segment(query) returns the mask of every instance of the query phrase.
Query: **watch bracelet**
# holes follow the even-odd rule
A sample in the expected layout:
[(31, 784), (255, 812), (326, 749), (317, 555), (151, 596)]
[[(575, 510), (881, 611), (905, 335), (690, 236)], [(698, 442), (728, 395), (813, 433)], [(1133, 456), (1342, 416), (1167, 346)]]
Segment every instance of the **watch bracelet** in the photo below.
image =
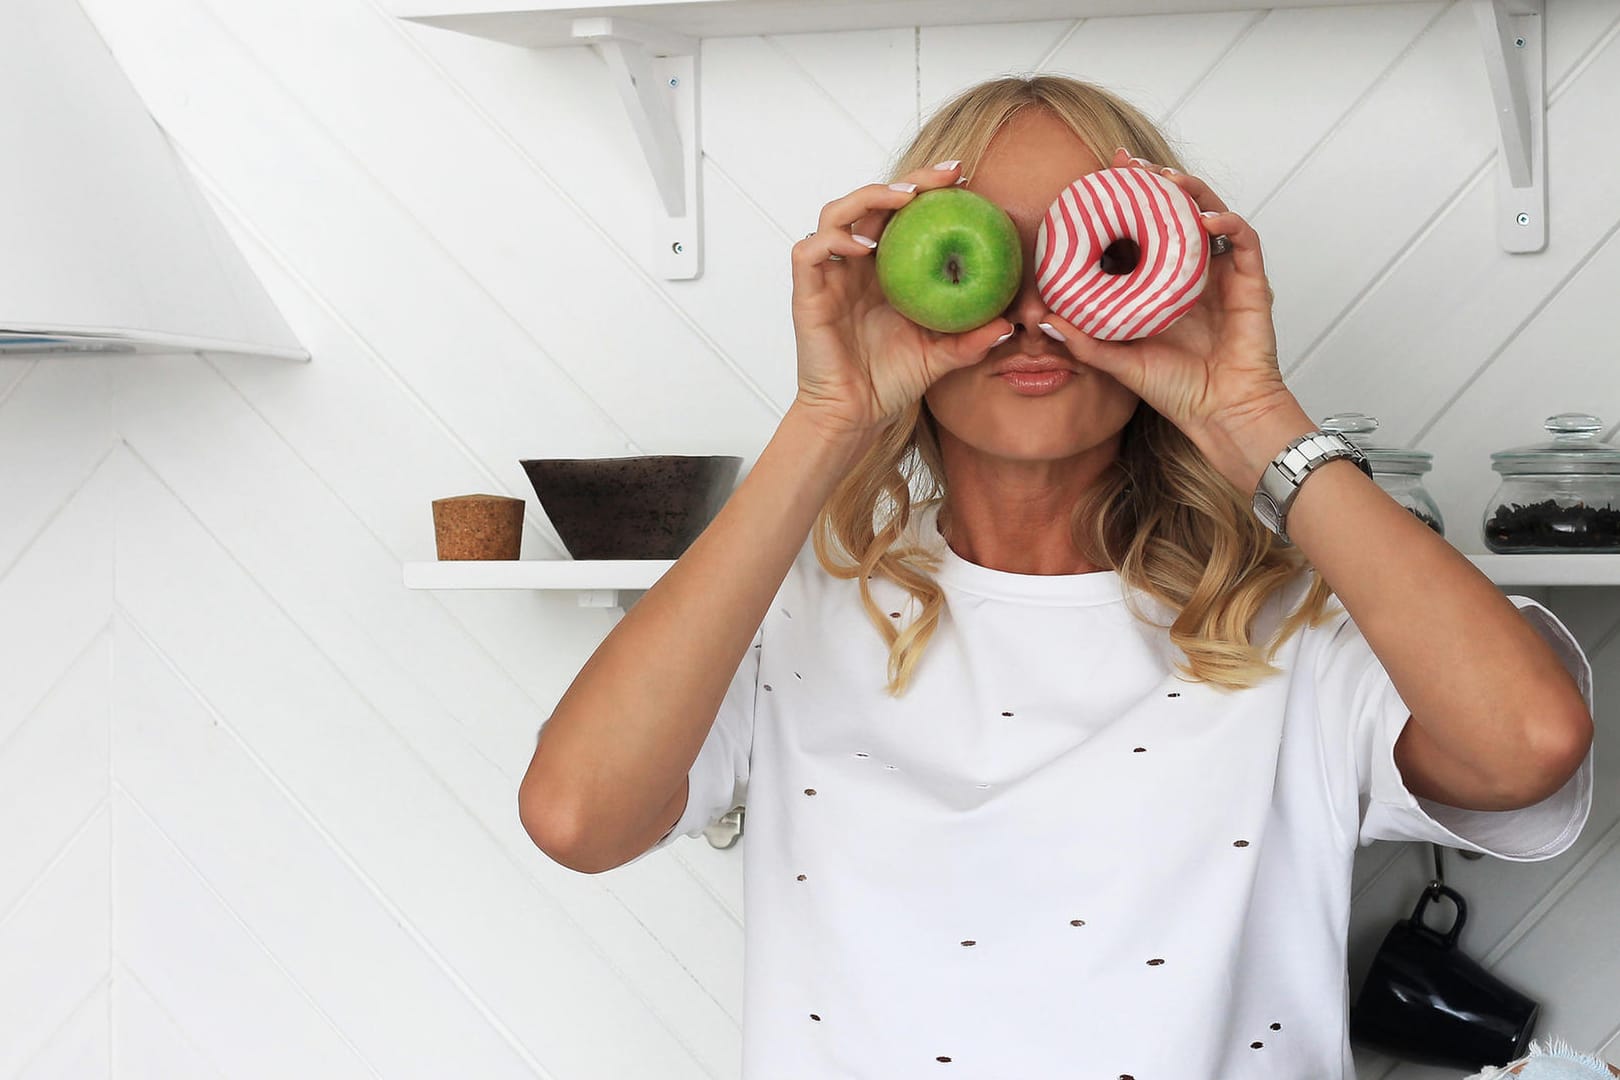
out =
[[(1284, 544), (1293, 546), (1286, 533), (1286, 519), (1299, 490), (1306, 478), (1327, 462), (1341, 458), (1352, 459), (1365, 474), (1372, 478), (1370, 464), (1361, 449), (1341, 433), (1317, 429), (1294, 438), (1267, 464), (1268, 471), (1273, 464), (1293, 486), (1282, 503), (1271, 500), (1278, 512), (1278, 522), (1275, 533)], [(1313, 458), (1299, 449), (1308, 443), (1327, 447), (1327, 453)], [(1317, 443), (1324, 435), (1325, 441)]]

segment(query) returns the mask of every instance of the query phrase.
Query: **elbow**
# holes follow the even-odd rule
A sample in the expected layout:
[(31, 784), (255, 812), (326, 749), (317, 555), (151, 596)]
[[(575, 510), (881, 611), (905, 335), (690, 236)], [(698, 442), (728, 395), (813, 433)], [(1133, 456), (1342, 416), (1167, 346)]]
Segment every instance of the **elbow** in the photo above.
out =
[(1532, 805), (1552, 796), (1564, 787), (1580, 768), (1590, 752), (1594, 737), (1594, 721), (1582, 702), (1580, 709), (1560, 723), (1541, 722), (1536, 725), (1531, 745), (1539, 745), (1541, 750), (1530, 759), (1539, 763), (1519, 799), (1523, 806)]
[(519, 819), (527, 835), (537, 848), (555, 858), (554, 852), (561, 849), (564, 839), (557, 815), (535, 795), (526, 779), (518, 792), (518, 807)]
[(520, 823), (535, 846), (554, 862), (576, 872), (592, 874), (600, 872), (601, 868), (590, 865), (579, 857), (579, 831), (574, 815), (560, 809), (560, 800), (539, 798), (532, 785), (527, 779), (520, 787), (518, 797)]

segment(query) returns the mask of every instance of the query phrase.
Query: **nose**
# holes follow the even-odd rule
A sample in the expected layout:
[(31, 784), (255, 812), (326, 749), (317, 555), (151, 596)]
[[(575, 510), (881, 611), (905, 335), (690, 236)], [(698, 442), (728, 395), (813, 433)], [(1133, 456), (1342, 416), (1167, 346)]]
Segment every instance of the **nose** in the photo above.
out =
[(1034, 243), (1024, 244), (1024, 265), (1023, 274), (1019, 288), (1003, 315), (1014, 327), (1014, 340), (1025, 342), (1035, 339), (1047, 341), (1045, 334), (1039, 328), (1039, 323), (1045, 321), (1050, 311), (1038, 290), (1034, 261)]

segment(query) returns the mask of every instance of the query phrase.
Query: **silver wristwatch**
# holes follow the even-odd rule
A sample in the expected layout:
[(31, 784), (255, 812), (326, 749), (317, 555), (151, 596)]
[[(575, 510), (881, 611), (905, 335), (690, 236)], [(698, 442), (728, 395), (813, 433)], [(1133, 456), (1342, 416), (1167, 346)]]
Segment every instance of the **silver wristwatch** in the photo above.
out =
[(1286, 544), (1292, 545), (1283, 528), (1287, 513), (1305, 477), (1325, 462), (1340, 457), (1350, 457), (1370, 479), (1372, 472), (1366, 457), (1358, 446), (1339, 433), (1317, 430), (1295, 438), (1268, 464), (1261, 477), (1253, 498), (1253, 509), (1260, 521)]

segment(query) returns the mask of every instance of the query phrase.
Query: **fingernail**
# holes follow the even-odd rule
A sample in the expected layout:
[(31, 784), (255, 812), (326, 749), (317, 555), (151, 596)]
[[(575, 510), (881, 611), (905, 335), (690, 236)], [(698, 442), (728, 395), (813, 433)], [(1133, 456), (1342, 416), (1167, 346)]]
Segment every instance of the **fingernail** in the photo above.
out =
[(1010, 339), (1013, 335), (1013, 331), (1011, 329), (993, 342), (992, 345), (998, 345)]
[(967, 182), (967, 178), (963, 176), (957, 179), (954, 183), (956, 186), (965, 185)]
[(1205, 211), (1200, 213), (1200, 216), (1204, 218), (1209, 218), (1221, 216), (1222, 212), (1214, 211)]
[(1129, 157), (1130, 155), (1128, 149), (1123, 146), (1115, 147), (1114, 154), (1117, 155), (1124, 152)]
[(877, 241), (860, 234), (852, 234), (852, 239), (870, 249), (877, 247)]
[(1167, 166), (1160, 170), (1163, 175), (1179, 175), (1178, 171), (1171, 167)]
[(1065, 336), (1048, 323), (1043, 322), (1038, 324), (1039, 328), (1049, 337), (1059, 341), (1066, 340)]
[(939, 162), (932, 167), (936, 170), (947, 171), (956, 168), (960, 163), (960, 159)]
[(917, 191), (917, 187), (916, 183), (902, 182), (888, 184), (889, 189), (902, 192), (910, 193)]

